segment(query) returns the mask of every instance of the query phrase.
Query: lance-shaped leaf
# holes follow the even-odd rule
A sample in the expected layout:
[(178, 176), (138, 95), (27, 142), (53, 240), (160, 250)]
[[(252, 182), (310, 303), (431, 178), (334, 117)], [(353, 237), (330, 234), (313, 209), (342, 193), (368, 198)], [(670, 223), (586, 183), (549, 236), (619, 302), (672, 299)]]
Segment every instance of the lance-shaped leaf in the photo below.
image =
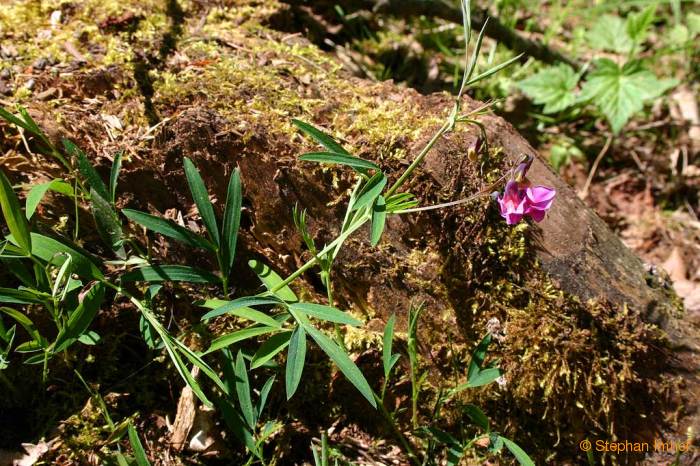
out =
[[(74, 245), (69, 245), (59, 240), (35, 233), (31, 233), (32, 255), (46, 262), (59, 267), (63, 264), (69, 255), (71, 259), (73, 272), (84, 278), (99, 280), (104, 279), (104, 276), (97, 265), (88, 257), (88, 253), (80, 249)], [(15, 242), (14, 235), (8, 238), (11, 242)]]
[(336, 308), (324, 305), (309, 303), (296, 303), (290, 304), (290, 308), (299, 313), (302, 313), (306, 315), (330, 322), (358, 326), (362, 323), (348, 314)]
[(235, 368), (235, 387), (241, 411), (248, 425), (252, 429), (254, 429), (256, 422), (256, 418), (254, 408), (252, 402), (249, 382), (247, 370), (242, 352), (240, 350), (237, 354)]
[(372, 213), (370, 238), (372, 246), (376, 246), (379, 242), (385, 227), (386, 217), (387, 213), (386, 204), (384, 197), (380, 195), (377, 199), (373, 206)]
[(235, 169), (230, 178), (227, 192), (227, 196), (224, 214), (222, 232), (223, 237), (221, 245), (221, 250), (223, 266), (223, 275), (228, 278), (234, 261), (241, 214), (242, 202), (242, 192), (240, 176), (240, 171)]
[(30, 189), (26, 196), (25, 213), (27, 219), (31, 219), (36, 210), (37, 206), (41, 203), (47, 191), (51, 190), (72, 197), (74, 196), (73, 186), (61, 179), (55, 179), (48, 182), (35, 185)]
[(114, 210), (111, 203), (104, 198), (93, 188), (90, 189), (91, 195), (90, 202), (98, 233), (105, 244), (107, 244), (113, 251), (117, 251), (121, 247), (123, 236), (121, 225), (117, 214)]
[(98, 173), (87, 158), (84, 152), (72, 142), (66, 139), (63, 139), (63, 144), (66, 151), (69, 155), (76, 157), (78, 164), (78, 168), (81, 174), (91, 188), (98, 192), (104, 199), (110, 199), (110, 195), (107, 188)]
[(179, 265), (156, 265), (141, 267), (126, 273), (121, 276), (121, 281), (125, 283), (138, 281), (155, 282), (171, 281), (176, 282), (183, 282), (207, 284), (219, 284), (220, 278), (210, 272), (192, 267)]
[(290, 340), (285, 372), (286, 395), (288, 400), (293, 396), (297, 389), (300, 382), (304, 367), (306, 352), (306, 332), (302, 326), (298, 325), (293, 332)]
[(279, 331), (279, 327), (262, 326), (258, 325), (256, 326), (248, 327), (219, 337), (213, 340), (209, 348), (203, 354), (208, 354), (223, 348), (225, 348), (238, 342), (268, 333), (275, 333)]
[(104, 296), (104, 286), (100, 283), (96, 283), (85, 295), (82, 301), (76, 309), (72, 312), (66, 325), (58, 335), (54, 345), (54, 352), (59, 353), (63, 351), (80, 338), (81, 335), (86, 332), (89, 326), (94, 319), (102, 303)]
[(128, 428), (128, 433), (129, 441), (134, 452), (134, 457), (135, 457), (137, 466), (150, 466), (150, 463), (147, 458), (145, 451), (141, 442), (135, 429), (131, 423), (129, 423)]
[(116, 200), (116, 190), (118, 181), (118, 177), (121, 169), (123, 155), (123, 151), (118, 151), (114, 158), (111, 169), (110, 173), (109, 184), (110, 201), (113, 205)]
[(126, 217), (133, 221), (154, 232), (167, 236), (192, 247), (197, 247), (214, 251), (214, 246), (204, 238), (170, 220), (155, 216), (142, 212), (129, 209), (123, 209), (122, 212)]
[(372, 390), (363, 374), (355, 364), (348, 356), (346, 352), (339, 347), (335, 342), (313, 326), (304, 315), (297, 312), (290, 308), (290, 312), (295, 319), (313, 339), (337, 366), (337, 367), (368, 401), (372, 406), (376, 408), (376, 402)]
[(358, 210), (368, 205), (373, 204), (380, 194), (381, 194), (387, 183), (387, 178), (383, 173), (379, 172), (372, 176), (361, 189), (353, 206), (353, 210)]
[(28, 221), (20, 207), (19, 201), (3, 171), (0, 169), (0, 206), (6, 223), (10, 232), (13, 236), (17, 245), (25, 255), (29, 255), (32, 249), (32, 245)]
[(369, 170), (381, 170), (375, 163), (353, 156), (341, 153), (331, 152), (313, 152), (301, 155), (299, 160), (328, 164), (337, 164), (351, 167), (363, 175), (368, 176)]
[(304, 133), (309, 136), (328, 150), (329, 152), (346, 155), (350, 155), (348, 151), (346, 150), (330, 136), (317, 128), (309, 124), (293, 118), (292, 123)]
[[(229, 302), (223, 301), (216, 302), (216, 307), (211, 311), (205, 314), (201, 320), (207, 320), (221, 315), (228, 314), (239, 316), (266, 325), (273, 326), (282, 326), (278, 322), (268, 315), (256, 310), (249, 308), (251, 307), (265, 305), (274, 305), (283, 304), (283, 302), (274, 296), (267, 297), (255, 296), (251, 296), (237, 299)], [(203, 307), (208, 307), (206, 301)]]
[[(271, 291), (279, 287), (283, 282), (282, 278), (268, 266), (262, 262), (255, 260), (250, 260), (249, 265), (254, 271), (256, 273), (267, 289)], [(286, 285), (274, 292), (276, 296), (289, 303), (298, 302), (298, 298), (288, 285)]]
[(534, 462), (527, 454), (524, 450), (514, 442), (504, 437), (500, 436), (499, 437), (503, 442), (508, 449), (515, 457), (521, 466), (535, 466)]
[(199, 172), (193, 163), (189, 158), (184, 158), (184, 169), (190, 190), (199, 213), (205, 225), (211, 240), (218, 248), (220, 244), (220, 237), (217, 223), (212, 204), (209, 198), (209, 194)]
[(254, 355), (251, 361), (251, 369), (258, 368), (266, 363), (289, 345), (290, 339), (292, 332), (290, 331), (286, 331), (273, 335), (260, 346)]

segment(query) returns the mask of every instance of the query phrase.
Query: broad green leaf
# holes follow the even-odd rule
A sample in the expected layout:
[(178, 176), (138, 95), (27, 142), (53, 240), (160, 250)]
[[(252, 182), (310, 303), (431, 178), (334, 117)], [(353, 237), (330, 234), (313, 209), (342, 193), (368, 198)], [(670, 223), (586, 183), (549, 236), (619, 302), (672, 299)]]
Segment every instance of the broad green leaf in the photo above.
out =
[(273, 335), (261, 345), (253, 356), (251, 363), (251, 369), (257, 368), (263, 365), (275, 356), (289, 345), (290, 340), (292, 333), (290, 330)]
[(372, 246), (376, 246), (379, 242), (383, 233), (385, 226), (387, 212), (386, 211), (386, 203), (384, 197), (380, 195), (377, 199), (373, 206), (372, 213), (370, 238)]
[(357, 199), (353, 206), (353, 210), (358, 210), (366, 206), (374, 203), (375, 199), (381, 194), (387, 183), (387, 178), (383, 173), (379, 172), (370, 178), (362, 188), (358, 194)]
[(614, 133), (618, 133), (633, 115), (643, 109), (645, 103), (659, 96), (678, 82), (674, 80), (658, 80), (652, 72), (642, 67), (639, 62), (630, 62), (621, 68), (612, 60), (604, 58), (596, 61), (594, 70), (590, 72), (584, 85), (579, 100), (583, 102), (590, 102), (596, 105), (609, 121)]
[(251, 326), (219, 337), (213, 340), (210, 346), (204, 354), (208, 354), (236, 343), (248, 339), (253, 338), (257, 336), (269, 333), (275, 333), (279, 331), (279, 327), (261, 326)]
[(31, 219), (36, 210), (37, 206), (41, 203), (47, 191), (51, 190), (72, 197), (74, 196), (73, 186), (61, 179), (55, 179), (48, 182), (35, 185), (29, 190), (26, 197), (25, 212), (27, 219)]
[(563, 64), (549, 67), (543, 69), (534, 75), (518, 82), (518, 86), (535, 104), (544, 105), (543, 113), (550, 114), (559, 112), (573, 105), (576, 101), (574, 92), (579, 80), (579, 75), (569, 65)]
[(250, 308), (249, 306), (276, 304), (282, 303), (277, 299), (262, 297), (244, 297), (227, 303), (220, 306), (205, 314), (201, 320), (207, 320), (221, 315), (228, 314), (240, 317), (265, 325), (276, 327), (281, 327), (281, 324), (265, 313)]
[(360, 326), (362, 323), (345, 312), (330, 306), (310, 303), (295, 303), (289, 305), (290, 309), (300, 313), (326, 321), (331, 322), (356, 326)]
[(105, 244), (110, 247), (113, 251), (117, 251), (122, 246), (123, 235), (120, 221), (117, 214), (114, 210), (112, 204), (101, 196), (94, 188), (90, 188), (91, 197), (90, 198), (91, 208), (95, 221), (98, 233)]
[(78, 339), (79, 342), (85, 345), (90, 346), (96, 345), (101, 339), (100, 335), (94, 331), (87, 331), (81, 335)]
[[(258, 276), (268, 290), (272, 291), (274, 289), (280, 286), (283, 282), (280, 276), (264, 263), (256, 260), (250, 260), (248, 264)], [(274, 294), (286, 302), (290, 303), (298, 302), (298, 298), (288, 285), (285, 286), (274, 292)]]
[(191, 193), (194, 201), (205, 225), (211, 240), (218, 248), (220, 245), (220, 236), (216, 219), (214, 212), (213, 206), (209, 198), (209, 194), (199, 172), (193, 163), (189, 158), (184, 157), (184, 169)]
[(19, 304), (29, 304), (40, 303), (41, 301), (37, 296), (29, 292), (10, 288), (0, 288), (0, 302), (6, 303)]
[(85, 294), (82, 301), (77, 308), (72, 312), (66, 325), (58, 335), (54, 345), (54, 352), (59, 353), (65, 350), (79, 338), (88, 328), (97, 314), (104, 298), (104, 285), (97, 283)]
[(490, 430), (489, 422), (488, 418), (479, 407), (473, 404), (466, 404), (464, 407), (464, 411), (474, 423), (482, 429), (487, 432)]
[(184, 282), (208, 284), (216, 284), (220, 283), (220, 278), (210, 272), (192, 267), (179, 265), (163, 265), (157, 266), (149, 266), (141, 267), (126, 273), (120, 276), (122, 283), (139, 281), (154, 282), (172, 281), (177, 282), (179, 281)]
[(227, 193), (222, 230), (223, 240), (221, 246), (221, 250), (223, 266), (222, 272), (225, 277), (229, 276), (235, 258), (237, 239), (239, 231), (242, 203), (242, 192), (240, 176), (240, 171), (235, 169), (230, 178)]
[(309, 136), (328, 150), (329, 152), (344, 155), (350, 155), (348, 151), (346, 150), (330, 136), (313, 126), (309, 124), (293, 118), (292, 123), (304, 133)]
[(6, 223), (11, 234), (14, 236), (16, 243), (25, 255), (29, 255), (32, 249), (32, 244), (29, 226), (27, 219), (21, 210), (18, 198), (14, 192), (10, 183), (2, 170), (0, 170), (0, 206)]
[(500, 438), (508, 449), (515, 457), (521, 466), (535, 466), (534, 461), (529, 457), (525, 451), (514, 442), (504, 437), (500, 436)]
[(652, 3), (638, 13), (629, 14), (625, 23), (627, 35), (629, 36), (632, 41), (638, 44), (644, 41), (648, 31), (649, 26), (653, 23), (657, 7), (657, 3)]
[(254, 409), (251, 398), (251, 393), (247, 370), (242, 352), (240, 350), (237, 354), (235, 368), (235, 387), (241, 411), (248, 425), (251, 429), (255, 429), (256, 418)]
[(298, 324), (295, 328), (291, 336), (287, 358), (285, 373), (286, 394), (288, 400), (293, 396), (297, 389), (300, 382), (304, 367), (306, 352), (306, 332), (302, 326)]
[(149, 462), (142, 444), (134, 427), (130, 422), (128, 428), (128, 433), (129, 441), (134, 452), (134, 456), (136, 460), (137, 466), (150, 466), (150, 462)]
[(129, 209), (123, 209), (122, 212), (126, 217), (133, 221), (154, 232), (162, 234), (192, 247), (197, 247), (214, 251), (214, 247), (210, 242), (188, 229), (184, 228), (172, 221), (145, 213)]
[(627, 27), (625, 21), (619, 17), (614, 15), (605, 15), (597, 19), (594, 25), (588, 32), (586, 36), (588, 45), (594, 49), (610, 51), (620, 53), (626, 53), (630, 51), (633, 46), (633, 42), (627, 32)]
[(375, 170), (379, 171), (381, 168), (374, 163), (357, 157), (341, 153), (331, 152), (313, 152), (300, 155), (300, 160), (304, 161), (328, 164), (336, 164), (348, 166), (354, 169), (358, 172), (364, 175), (368, 175), (368, 170)]
[(300, 325), (304, 327), (305, 332), (311, 336), (318, 345), (329, 357), (337, 366), (345, 376), (358, 390), (375, 409), (376, 407), (376, 401), (372, 390), (361, 371), (342, 349), (331, 339), (322, 332), (314, 327), (303, 314), (301, 315), (290, 308), (290, 312)]
[[(68, 245), (56, 239), (45, 236), (35, 233), (31, 233), (32, 255), (44, 261), (56, 266), (62, 266), (66, 259), (66, 255), (70, 255), (71, 259), (73, 272), (84, 278), (99, 280), (104, 279), (104, 276), (95, 263), (84, 253), (79, 251), (77, 246)], [(9, 238), (14, 242), (14, 237)]]
[(87, 158), (84, 152), (72, 142), (66, 139), (63, 139), (63, 144), (66, 151), (69, 155), (76, 157), (79, 171), (90, 187), (96, 191), (105, 199), (110, 199), (110, 195), (108, 190), (98, 173)]
[(122, 166), (123, 151), (118, 151), (114, 157), (110, 173), (109, 184), (109, 188), (110, 198), (109, 200), (113, 205), (116, 201), (116, 190), (118, 181), (118, 177)]

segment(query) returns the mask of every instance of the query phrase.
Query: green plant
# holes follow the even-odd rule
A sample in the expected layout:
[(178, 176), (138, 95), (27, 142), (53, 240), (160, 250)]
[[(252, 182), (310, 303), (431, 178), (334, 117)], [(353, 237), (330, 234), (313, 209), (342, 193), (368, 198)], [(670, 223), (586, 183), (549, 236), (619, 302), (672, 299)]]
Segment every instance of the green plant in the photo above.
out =
[[(264, 410), (276, 376), (268, 377), (254, 403), (251, 373), (269, 367), (287, 349), (284, 377), (287, 400), (293, 396), (302, 382), (309, 340), (317, 345), (372, 406), (380, 410), (412, 461), (418, 465), (418, 454), (383, 405), (387, 380), (379, 396), (349, 355), (343, 343), (342, 326), (360, 326), (362, 322), (333, 304), (332, 273), (335, 259), (347, 239), (366, 224), (370, 225), (370, 242), (375, 247), (381, 240), (388, 216), (411, 212), (418, 204), (413, 194), (402, 189), (437, 141), (462, 122), (482, 128), (477, 118), (484, 108), (462, 113), (461, 98), (469, 87), (514, 62), (515, 58), (475, 75), (476, 65), (484, 34), (483, 28), (467, 61), (451, 114), (404, 172), (390, 186), (387, 174), (375, 163), (354, 156), (322, 130), (300, 120), (292, 120), (299, 130), (324, 148), (301, 156), (302, 161), (344, 166), (353, 170), (357, 179), (337, 238), (318, 248), (306, 225), (306, 212), (295, 208), (292, 215), (313, 258), (284, 279), (259, 259), (247, 263), (266, 289), (256, 295), (232, 298), (230, 282), (235, 259), (243, 193), (239, 169), (234, 169), (229, 179), (222, 217), (218, 218), (202, 176), (190, 158), (182, 162), (190, 193), (206, 231), (206, 237), (161, 216), (130, 209), (117, 209), (117, 186), (123, 154), (116, 154), (106, 184), (78, 146), (65, 139), (62, 150), (55, 148), (23, 108), (19, 117), (3, 110), (0, 115), (37, 138), (43, 152), (52, 156), (67, 169), (66, 177), (30, 188), (24, 212), (8, 179), (0, 170), (0, 204), (9, 233), (0, 245), (1, 258), (20, 285), (0, 289), (0, 302), (47, 311), (56, 328), (51, 334), (42, 334), (27, 313), (7, 306), (0, 310), (24, 328), (29, 338), (15, 347), (15, 353), (34, 353), (23, 362), (43, 365), (44, 380), (48, 378), (50, 358), (71, 350), (74, 343), (95, 344), (100, 337), (89, 329), (103, 304), (110, 299), (127, 298), (140, 314), (139, 330), (149, 348), (164, 350), (179, 375), (204, 405), (217, 407), (229, 429), (251, 453), (247, 463), (264, 462), (263, 445), (280, 426), (275, 421), (265, 421)], [(197, 353), (165, 328), (153, 306), (163, 282), (210, 285), (197, 304), (206, 310), (201, 319), (204, 324), (223, 316), (248, 324), (232, 332), (213, 337), (207, 350)], [(123, 220), (209, 254), (219, 266), (216, 272), (179, 264), (157, 264), (139, 236), (131, 235)], [(73, 239), (45, 235), (35, 210), (48, 190), (71, 197), (76, 208)], [(101, 238), (116, 260), (95, 257), (77, 245), (79, 208), (89, 208)], [(302, 302), (289, 285), (317, 265), (327, 292), (327, 304)], [(418, 425), (418, 401), (424, 374), (419, 374), (416, 332), (420, 307), (410, 310), (409, 353), (413, 386), (412, 416), (414, 428)], [(138, 465), (148, 464), (137, 436), (129, 424), (129, 435)], [(2, 353), (3, 364), (7, 366), (7, 354), (16, 338), (14, 325), (9, 331), (3, 326), (1, 336), (7, 350)], [(464, 39), (468, 50), (471, 39), (469, 4), (462, 2)], [(384, 359), (386, 380), (399, 357), (389, 351)], [(485, 380), (493, 374), (493, 368), (478, 368), (477, 380)], [(191, 374), (194, 365), (207, 380), (204, 384)], [(335, 328), (335, 340), (328, 337), (323, 329), (330, 324)], [(385, 332), (385, 341), (391, 343), (394, 319)], [(250, 355), (245, 348), (263, 339)], [(205, 359), (220, 364), (222, 376)]]
[(614, 15), (604, 15), (587, 34), (588, 44), (596, 50), (614, 52), (622, 57), (616, 61), (606, 57), (602, 57), (592, 60), (590, 72), (585, 66), (579, 73), (566, 64), (544, 67), (537, 73), (518, 82), (518, 86), (535, 104), (542, 105), (544, 114), (557, 114), (565, 111), (574, 112), (591, 105), (606, 118), (615, 134), (621, 131), (630, 118), (642, 110), (645, 105), (653, 101), (677, 84), (676, 79), (659, 79), (649, 68), (648, 60), (641, 60), (638, 53), (648, 34), (649, 28), (655, 18), (656, 5), (652, 4), (640, 12), (628, 15), (625, 21)]

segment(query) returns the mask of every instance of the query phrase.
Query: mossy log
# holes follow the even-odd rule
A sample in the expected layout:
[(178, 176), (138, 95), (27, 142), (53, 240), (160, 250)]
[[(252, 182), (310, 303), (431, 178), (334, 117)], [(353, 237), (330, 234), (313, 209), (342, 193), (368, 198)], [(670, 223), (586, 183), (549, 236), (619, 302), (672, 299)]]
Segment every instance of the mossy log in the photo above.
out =
[[(425, 96), (393, 84), (364, 81), (347, 75), (340, 64), (300, 36), (274, 29), (288, 17), (288, 7), (273, 0), (231, 0), (212, 7), (197, 1), (78, 0), (55, 7), (63, 13), (58, 24), (50, 25), (52, 8), (41, 2), (12, 2), (0, 12), (2, 44), (12, 44), (16, 53), (2, 65), (12, 71), (5, 84), (14, 90), (2, 105), (25, 104), (52, 138), (68, 137), (85, 149), (106, 174), (110, 158), (119, 149), (125, 149), (124, 171), (119, 186), (120, 205), (162, 214), (174, 208), (193, 229), (199, 227), (181, 165), (186, 155), (200, 168), (220, 210), (230, 172), (240, 166), (244, 190), (244, 213), (234, 283), (238, 294), (255, 291), (259, 285), (245, 264), (249, 258), (262, 258), (281, 274), (288, 274), (311, 257), (292, 222), (293, 205), (308, 209), (310, 229), (319, 245), (337, 236), (353, 177), (348, 171), (298, 161), (298, 156), (317, 147), (297, 133), (290, 120), (297, 117), (326, 129), (356, 155), (376, 162), (394, 179), (410, 162), (450, 112), (452, 97), (442, 93)], [(682, 307), (660, 275), (652, 273), (546, 164), (537, 157), (529, 174), (533, 183), (554, 186), (559, 193), (551, 211), (542, 223), (506, 226), (487, 197), (457, 208), (390, 217), (383, 241), (372, 249), (365, 229), (349, 240), (338, 258), (333, 276), (339, 305), (368, 320), (366, 327), (345, 336), (352, 350), (376, 349), (384, 321), (396, 313), (399, 330), (405, 330), (409, 302), (422, 301), (427, 307), (419, 334), (430, 388), (447, 381), (463, 380), (468, 355), (491, 317), (502, 320), (507, 336), (495, 351), (505, 372), (506, 385), (464, 395), (482, 402), (500, 430), (509, 433), (538, 458), (558, 462), (581, 459), (577, 446), (582, 438), (650, 439), (664, 431), (682, 433), (692, 418), (673, 419), (697, 386), (692, 371), (697, 365), (697, 331), (682, 324)], [(407, 187), (424, 205), (466, 197), (488, 186), (525, 154), (538, 154), (504, 119), (488, 113), (480, 117), (489, 147), (473, 162), (465, 154), (481, 132), (476, 126), (460, 126), (437, 144)], [(28, 151), (12, 129), (2, 126), (2, 167), (20, 182), (61, 175), (58, 166)], [(207, 258), (162, 240), (153, 244), (153, 253), (162, 260), (216, 268)], [(315, 270), (292, 286), (308, 299), (322, 300), (325, 293)], [(196, 321), (198, 314), (190, 308), (194, 297), (179, 293), (180, 321)], [(62, 205), (58, 201), (39, 213), (47, 220), (63, 218)], [(309, 396), (297, 402), (300, 418), (318, 401)], [(350, 421), (371, 418), (364, 408), (343, 412)], [(376, 352), (366, 351), (359, 360), (371, 374)], [(86, 238), (85, 248), (105, 256), (95, 238)], [(464, 110), (476, 108), (482, 104), (464, 98)], [(33, 66), (42, 57), (54, 65)]]

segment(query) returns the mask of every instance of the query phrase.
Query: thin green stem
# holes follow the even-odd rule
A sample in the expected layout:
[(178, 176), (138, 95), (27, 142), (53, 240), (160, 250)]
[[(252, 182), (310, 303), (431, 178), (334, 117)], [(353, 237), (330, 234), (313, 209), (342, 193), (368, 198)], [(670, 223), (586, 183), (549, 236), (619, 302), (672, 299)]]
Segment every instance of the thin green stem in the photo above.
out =
[(410, 441), (398, 427), (393, 418), (384, 405), (383, 402), (373, 390), (373, 395), (377, 401), (377, 403), (380, 412), (384, 418), (387, 424), (391, 429), (393, 431), (394, 435), (401, 444), (406, 454), (409, 458), (412, 464), (416, 466), (421, 466), (421, 462), (415, 452), (415, 450)]
[(426, 145), (416, 158), (393, 185), (389, 188), (384, 197), (388, 197), (395, 193), (398, 188), (404, 183), (423, 160), (438, 140), (452, 128), (452, 117), (449, 120), (445, 122), (441, 128), (436, 133)]

